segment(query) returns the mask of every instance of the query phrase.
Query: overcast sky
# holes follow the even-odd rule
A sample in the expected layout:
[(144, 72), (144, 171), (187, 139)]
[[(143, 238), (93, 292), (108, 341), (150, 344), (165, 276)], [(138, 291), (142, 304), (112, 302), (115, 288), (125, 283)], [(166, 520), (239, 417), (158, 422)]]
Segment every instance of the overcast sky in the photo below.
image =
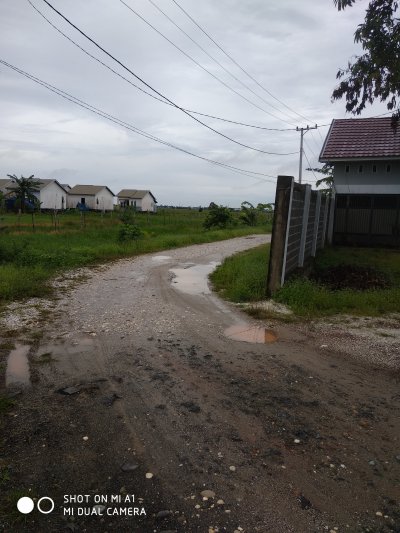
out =
[[(0, 178), (10, 174), (58, 179), (61, 183), (107, 185), (116, 194), (121, 188), (150, 189), (161, 205), (207, 205), (212, 202), (237, 207), (244, 200), (254, 203), (274, 201), (275, 177), (280, 174), (298, 176), (299, 133), (293, 130), (296, 126), (327, 125), (334, 118), (346, 118), (344, 100), (331, 104), (331, 94), (336, 84), (335, 74), (360, 49), (354, 44), (353, 35), (358, 24), (362, 22), (367, 1), (338, 14), (332, 0), (177, 0), (178, 5), (172, 0), (123, 0), (133, 9), (203, 67), (209, 74), (158, 34), (119, 0), (50, 0), (54, 7), (150, 86), (175, 104), (186, 109), (267, 128), (286, 129), (290, 131), (268, 131), (240, 126), (193, 114), (199, 120), (238, 142), (257, 149), (284, 155), (265, 154), (234, 143), (200, 124), (177, 108), (155, 100), (132, 86), (129, 81), (158, 96), (81, 35), (41, 0), (31, 0), (33, 5), (66, 35), (128, 80), (124, 80), (87, 55), (54, 29), (26, 0), (0, 0), (0, 58), (5, 61), (116, 118), (155, 137), (199, 156), (242, 169), (262, 174), (245, 175), (210, 163), (138, 135), (64, 99), (0, 63), (0, 115), (1, 119)], [(318, 166), (318, 156), (328, 128), (323, 127), (305, 134), (305, 153), (312, 166)], [(226, 56), (179, 7), (183, 8), (259, 85)], [(363, 116), (371, 116), (387, 111), (381, 104), (368, 109)], [(193, 41), (156, 9), (155, 5), (164, 11)], [(304, 169), (303, 180), (315, 182), (315, 176)]]

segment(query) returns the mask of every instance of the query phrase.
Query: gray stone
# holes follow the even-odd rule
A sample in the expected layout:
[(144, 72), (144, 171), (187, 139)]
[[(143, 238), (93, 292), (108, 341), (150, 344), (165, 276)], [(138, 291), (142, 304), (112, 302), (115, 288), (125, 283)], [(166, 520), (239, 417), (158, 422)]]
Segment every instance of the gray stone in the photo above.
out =
[(125, 472), (131, 472), (136, 470), (139, 466), (139, 464), (134, 462), (126, 462), (121, 466), (121, 470)]

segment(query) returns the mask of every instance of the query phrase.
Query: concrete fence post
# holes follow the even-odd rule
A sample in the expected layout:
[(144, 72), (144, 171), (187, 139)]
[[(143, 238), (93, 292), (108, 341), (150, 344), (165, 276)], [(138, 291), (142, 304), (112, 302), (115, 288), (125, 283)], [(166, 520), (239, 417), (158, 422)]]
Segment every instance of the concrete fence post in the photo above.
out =
[(308, 223), (310, 203), (311, 193), (311, 185), (305, 185), (305, 191), (303, 211), (302, 226), (300, 242), (299, 249), (299, 253), (298, 266), (303, 268), (304, 264), (304, 259), (306, 240)]
[(329, 213), (329, 197), (327, 196), (326, 195), (324, 204), (323, 225), (322, 237), (321, 244), (321, 248), (324, 248), (327, 234), (328, 215)]
[(318, 236), (318, 230), (320, 218), (321, 204), (321, 192), (317, 190), (317, 195), (316, 208), (314, 225), (313, 232), (311, 255), (313, 257), (315, 257), (316, 253), (317, 244)]
[(285, 274), (285, 268), (286, 250), (288, 235), (288, 231), (290, 223), (290, 210), (293, 192), (294, 178), (290, 176), (278, 176), (276, 190), (274, 214), (273, 223), (268, 274), (267, 285), (267, 289), (268, 295), (271, 295), (282, 286)]

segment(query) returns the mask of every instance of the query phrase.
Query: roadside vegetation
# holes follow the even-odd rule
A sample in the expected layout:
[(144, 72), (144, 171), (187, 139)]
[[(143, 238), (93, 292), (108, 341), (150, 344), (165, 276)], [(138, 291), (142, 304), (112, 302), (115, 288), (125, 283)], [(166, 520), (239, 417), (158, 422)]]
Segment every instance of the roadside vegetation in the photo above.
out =
[[(343, 247), (335, 247), (322, 250), (316, 259), (313, 272), (309, 278), (302, 276), (292, 278), (274, 296), (274, 301), (287, 305), (298, 317), (317, 317), (344, 313), (365, 316), (378, 316), (389, 313), (400, 313), (400, 254), (399, 250)], [(262, 246), (228, 258), (211, 276), (215, 289), (228, 299), (235, 302), (253, 302), (266, 299), (266, 286), (269, 246)]]
[(240, 219), (240, 211), (231, 211), (230, 223), (228, 227), (219, 227), (211, 226), (208, 231), (204, 227), (208, 209), (161, 209), (155, 214), (131, 212), (126, 218), (117, 212), (109, 213), (88, 212), (84, 213), (74, 212), (43, 213), (29, 214), (0, 214), (0, 303), (4, 303), (17, 299), (42, 296), (51, 292), (50, 279), (68, 269), (98, 264), (105, 261), (194, 244), (222, 240), (254, 233), (265, 233), (271, 230), (270, 218), (261, 213), (256, 226), (249, 226)]

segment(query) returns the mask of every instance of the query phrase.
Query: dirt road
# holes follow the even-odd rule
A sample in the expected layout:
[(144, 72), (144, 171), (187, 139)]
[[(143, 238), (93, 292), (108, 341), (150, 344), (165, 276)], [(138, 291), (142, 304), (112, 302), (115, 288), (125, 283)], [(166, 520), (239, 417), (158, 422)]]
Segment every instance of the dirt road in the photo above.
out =
[[(223, 532), (238, 533), (379, 532), (400, 531), (400, 428), (399, 415), (400, 395), (398, 373), (374, 368), (320, 346), (327, 339), (310, 339), (296, 327), (257, 323), (211, 293), (204, 279), (216, 263), (232, 253), (266, 242), (265, 235), (197, 246), (122, 261), (95, 271), (63, 296), (51, 311), (52, 321), (43, 325), (44, 336), (30, 356), (32, 386), (23, 390), (3, 429), (1, 492), (3, 511), (0, 521), (3, 531), (45, 532), (62, 531), (112, 532)], [(14, 505), (20, 496), (54, 499), (54, 511), (50, 500), (44, 499), (30, 514), (20, 515)], [(247, 340), (260, 342), (244, 342), (231, 337), (244, 329)]]

